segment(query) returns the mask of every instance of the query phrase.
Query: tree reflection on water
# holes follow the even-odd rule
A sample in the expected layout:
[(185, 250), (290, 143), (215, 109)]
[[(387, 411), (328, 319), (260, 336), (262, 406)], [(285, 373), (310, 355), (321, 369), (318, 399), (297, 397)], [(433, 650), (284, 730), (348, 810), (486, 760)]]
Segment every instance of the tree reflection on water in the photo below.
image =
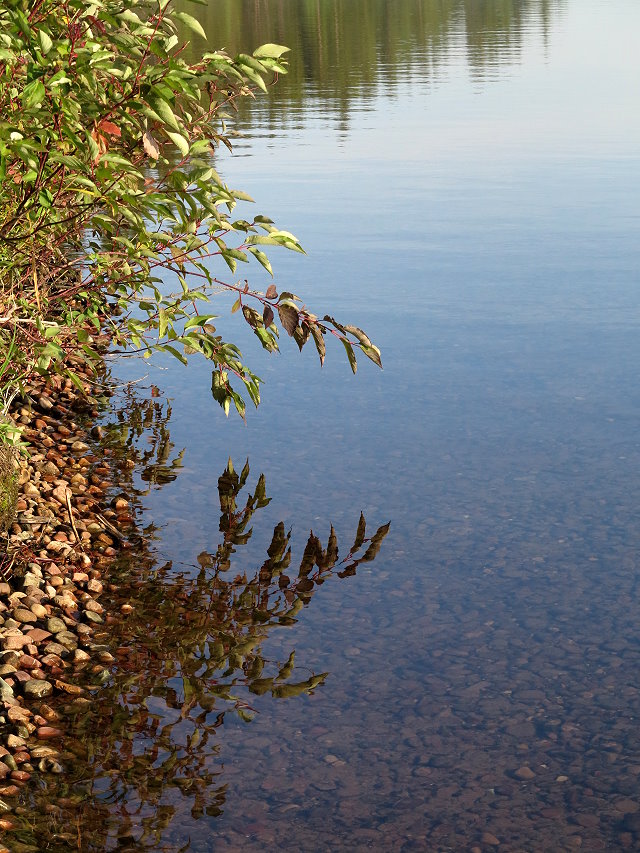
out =
[[(328, 578), (355, 575), (358, 565), (375, 559), (390, 525), (383, 525), (369, 538), (362, 514), (351, 550), (340, 560), (336, 534), (332, 527), (325, 546), (312, 531), (300, 556), (294, 560), (290, 532), (281, 521), (273, 529), (263, 562), (247, 572), (233, 570), (252, 535), (257, 512), (269, 504), (264, 475), (252, 479), (248, 462), (238, 473), (230, 462), (218, 480), (220, 516), (218, 545), (195, 556), (191, 570), (177, 572), (170, 563), (158, 567), (152, 551), (153, 530), (132, 529), (130, 550), (124, 550), (112, 572), (111, 613), (126, 612), (110, 621), (102, 635), (94, 633), (94, 643), (102, 644), (108, 666), (87, 674), (92, 697), (58, 708), (68, 723), (61, 751), (64, 774), (45, 776), (40, 790), (26, 792), (21, 826), (13, 835), (14, 850), (176, 850), (165, 838), (174, 819), (188, 812), (192, 819), (221, 815), (225, 801), (224, 773), (219, 758), (220, 730), (226, 714), (235, 713), (248, 722), (254, 717), (253, 701), (264, 694), (280, 699), (308, 694), (321, 686), (328, 673), (300, 672), (292, 649), (285, 660), (268, 660), (261, 650), (271, 628), (294, 624)], [(171, 443), (168, 429), (169, 407), (157, 399), (137, 400), (128, 394), (126, 404), (127, 418), (120, 416), (107, 430), (105, 443), (115, 454), (123, 488), (134, 508), (151, 483), (166, 483), (178, 474), (182, 458)]]

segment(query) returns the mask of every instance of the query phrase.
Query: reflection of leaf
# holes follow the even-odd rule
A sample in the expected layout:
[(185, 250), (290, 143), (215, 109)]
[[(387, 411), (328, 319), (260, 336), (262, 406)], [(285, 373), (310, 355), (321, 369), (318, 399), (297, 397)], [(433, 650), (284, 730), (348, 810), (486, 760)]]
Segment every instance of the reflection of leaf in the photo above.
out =
[(276, 678), (280, 681), (285, 680), (290, 677), (292, 671), (294, 666), (295, 652), (293, 650), (290, 654), (288, 659), (284, 666), (280, 669)]
[(249, 686), (249, 690), (256, 695), (262, 695), (267, 692), (272, 688), (274, 680), (273, 676), (268, 678), (262, 678), (253, 680)]
[(366, 529), (366, 522), (363, 514), (361, 511), (358, 527), (354, 544), (352, 548), (352, 552), (356, 551), (360, 548), (364, 541)]
[(327, 562), (329, 566), (333, 566), (338, 558), (338, 546), (336, 534), (332, 524), (327, 548)]
[(275, 698), (289, 698), (300, 695), (303, 693), (308, 693), (323, 683), (329, 673), (326, 672), (312, 677), (305, 681), (294, 684), (290, 684), (276, 685), (271, 692)]
[(372, 538), (370, 544), (362, 558), (360, 558), (360, 562), (368, 562), (373, 560), (379, 552), (382, 542), (389, 531), (390, 527), (390, 523), (387, 524), (380, 527), (376, 532)]
[(272, 540), (267, 550), (267, 554), (273, 559), (280, 559), (282, 556), (289, 540), (289, 536), (285, 535), (285, 529), (284, 524), (281, 520), (274, 530)]

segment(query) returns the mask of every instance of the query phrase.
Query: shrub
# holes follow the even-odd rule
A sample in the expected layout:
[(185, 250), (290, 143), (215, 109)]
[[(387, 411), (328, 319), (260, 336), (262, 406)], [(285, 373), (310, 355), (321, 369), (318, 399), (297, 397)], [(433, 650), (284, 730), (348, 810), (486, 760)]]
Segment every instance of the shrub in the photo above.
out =
[(323, 363), (327, 333), (341, 340), (354, 373), (358, 348), (380, 366), (380, 353), (361, 329), (313, 314), (295, 294), (270, 287), (264, 293), (250, 289), (248, 283), (228, 280), (239, 264), (253, 259), (272, 273), (265, 249), (276, 246), (302, 252), (298, 239), (260, 214), (249, 220), (233, 217), (237, 201), (250, 199), (245, 193), (229, 188), (214, 167), (212, 154), (219, 145), (231, 147), (224, 114), (240, 98), (254, 95), (286, 72), (286, 48), (271, 43), (233, 58), (222, 51), (206, 52), (195, 65), (184, 61), (177, 26), (185, 26), (204, 35), (198, 22), (166, 1), (132, 0), (124, 4), (110, 0), (6, 0), (0, 3), (0, 331), (0, 382), (9, 394), (33, 373), (63, 372), (82, 386), (73, 370), (74, 359), (95, 359), (97, 333), (106, 333), (113, 349), (151, 355), (154, 350), (170, 353), (184, 363), (195, 352), (212, 362), (214, 396), (227, 413), (232, 404), (243, 417), (246, 406), (240, 388), (258, 405), (260, 380), (243, 361), (239, 348), (218, 335), (208, 303), (220, 289), (237, 294), (235, 306), (268, 352), (278, 350), (278, 325), (302, 348), (311, 338)]

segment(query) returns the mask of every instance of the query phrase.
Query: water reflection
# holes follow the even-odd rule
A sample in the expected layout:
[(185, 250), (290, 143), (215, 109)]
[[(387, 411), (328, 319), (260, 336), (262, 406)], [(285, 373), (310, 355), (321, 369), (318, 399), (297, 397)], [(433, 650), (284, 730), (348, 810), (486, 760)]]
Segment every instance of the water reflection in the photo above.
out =
[[(337, 536), (331, 527), (325, 547), (312, 531), (295, 560), (291, 533), (281, 521), (273, 530), (261, 563), (252, 566), (244, 554), (262, 510), (270, 503), (264, 475), (252, 476), (248, 461), (238, 473), (230, 461), (218, 479), (219, 537), (211, 549), (192, 556), (192, 565), (178, 570), (169, 562), (159, 567), (150, 545), (158, 531), (131, 528), (126, 548), (112, 574), (110, 612), (120, 612), (104, 632), (93, 635), (105, 665), (80, 674), (94, 698), (79, 698), (69, 706), (53, 708), (68, 725), (58, 757), (65, 771), (58, 776), (45, 773), (40, 791), (31, 791), (14, 837), (15, 851), (78, 849), (84, 851), (189, 849), (173, 842), (172, 820), (186, 815), (193, 819), (222, 815), (226, 796), (223, 769), (219, 757), (222, 724), (230, 711), (250, 723), (263, 696), (282, 700), (311, 694), (322, 685), (329, 673), (310, 670), (292, 648), (282, 660), (269, 659), (262, 650), (271, 629), (294, 626), (326, 580), (353, 576), (360, 564), (373, 562), (390, 527), (386, 524), (368, 537), (365, 519), (361, 514), (351, 549), (340, 558)], [(129, 387), (124, 395), (124, 405), (106, 429), (104, 447), (118, 456), (122, 488), (138, 511), (148, 488), (172, 481), (181, 465), (182, 453), (176, 453), (169, 435), (170, 406), (156, 397), (141, 400)]]
[[(400, 84), (423, 85), (448, 73), (452, 55), (459, 55), (476, 81), (499, 76), (506, 65), (520, 62), (525, 39), (535, 29), (545, 43), (554, 17), (565, 7), (565, 0), (398, 0), (392, 3), (386, 0), (216, 0), (201, 6), (182, 4), (198, 17), (209, 37), (209, 49), (223, 47), (231, 53), (250, 50), (269, 40), (291, 47), (289, 74), (273, 87), (268, 97), (259, 97), (241, 109), (236, 125), (242, 130), (263, 123), (276, 133), (284, 122), (291, 129), (303, 113), (307, 118), (318, 110), (321, 122), (331, 113), (345, 132), (352, 111), (383, 93), (392, 95)], [(192, 57), (206, 49), (205, 42), (189, 33)]]

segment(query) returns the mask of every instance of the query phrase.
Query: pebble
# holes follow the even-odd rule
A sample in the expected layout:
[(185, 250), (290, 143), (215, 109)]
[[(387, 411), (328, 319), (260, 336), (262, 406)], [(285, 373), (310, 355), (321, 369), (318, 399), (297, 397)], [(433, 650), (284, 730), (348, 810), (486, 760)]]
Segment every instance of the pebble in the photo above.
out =
[(40, 726), (37, 730), (37, 734), (38, 738), (43, 739), (49, 739), (61, 737), (63, 733), (62, 729), (50, 726)]
[(18, 608), (13, 612), (14, 617), (18, 622), (23, 623), (34, 623), (38, 620), (36, 616), (31, 610), (27, 610), (23, 608)]
[[(60, 714), (41, 700), (61, 694), (73, 697), (73, 707), (86, 702), (84, 688), (73, 682), (70, 656), (75, 664), (95, 664), (98, 679), (104, 678), (104, 664), (114, 661), (107, 649), (80, 649), (104, 621), (104, 607), (95, 600), (103, 591), (99, 568), (107, 567), (118, 545), (94, 515), (99, 511), (116, 523), (116, 515), (105, 501), (105, 491), (113, 487), (108, 450), (98, 459), (90, 454), (89, 438), (71, 419), (77, 393), (70, 382), (54, 381), (52, 394), (32, 390), (29, 394), (42, 415), (35, 416), (25, 404), (17, 410), (31, 446), (30, 456), (20, 463), (16, 520), (9, 532), (9, 547), (15, 551), (17, 566), (26, 557), (16, 577), (0, 578), (0, 724), (3, 737), (0, 747), (0, 796), (13, 797), (39, 772), (64, 773), (58, 751), (42, 742), (64, 735)], [(111, 505), (124, 511), (130, 506), (124, 495), (119, 495)], [(0, 812), (13, 811), (14, 805), (0, 801)], [(12, 820), (0, 818), (0, 829), (11, 829)], [(69, 505), (73, 506), (75, 531), (69, 525)], [(77, 533), (82, 536), (84, 551), (75, 548)], [(94, 439), (103, 436), (102, 426), (93, 430)]]
[(514, 775), (521, 780), (529, 780), (533, 779), (536, 775), (532, 769), (527, 766), (523, 766), (516, 770)]
[(66, 625), (63, 620), (57, 617), (52, 617), (47, 620), (47, 630), (50, 634), (56, 634), (61, 631), (66, 631)]
[(23, 688), (23, 693), (30, 698), (43, 698), (50, 695), (53, 691), (53, 685), (46, 680), (32, 679), (24, 683)]

